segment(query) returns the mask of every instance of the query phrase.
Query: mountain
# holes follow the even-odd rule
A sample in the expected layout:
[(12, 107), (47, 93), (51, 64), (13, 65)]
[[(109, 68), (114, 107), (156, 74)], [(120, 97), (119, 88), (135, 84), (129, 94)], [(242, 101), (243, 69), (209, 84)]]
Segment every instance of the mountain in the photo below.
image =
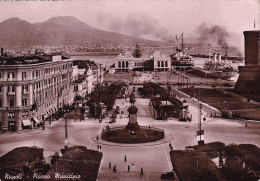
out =
[(0, 42), (5, 45), (22, 45), (26, 46), (31, 45), (66, 45), (86, 43), (95, 43), (99, 42), (106, 43), (129, 43), (133, 44), (138, 43), (142, 43), (157, 44), (158, 42), (143, 39), (141, 40), (138, 38), (107, 31), (103, 31), (90, 26), (87, 24), (73, 17), (63, 16), (65, 17), (53, 17), (46, 21), (32, 24), (24, 20), (17, 18), (11, 18), (1, 23), (0, 24)]

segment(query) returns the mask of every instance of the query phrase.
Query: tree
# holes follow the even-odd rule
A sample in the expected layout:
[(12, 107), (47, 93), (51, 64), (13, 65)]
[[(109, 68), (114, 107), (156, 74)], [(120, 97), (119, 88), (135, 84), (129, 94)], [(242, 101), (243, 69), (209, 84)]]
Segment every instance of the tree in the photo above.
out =
[(245, 160), (240, 157), (237, 157), (233, 158), (228, 161), (227, 160), (226, 166), (227, 166), (229, 171), (231, 174), (229, 179), (232, 180), (240, 181), (245, 180), (251, 180), (252, 176), (253, 176), (251, 172), (251, 168), (248, 163), (247, 165), (245, 162)]

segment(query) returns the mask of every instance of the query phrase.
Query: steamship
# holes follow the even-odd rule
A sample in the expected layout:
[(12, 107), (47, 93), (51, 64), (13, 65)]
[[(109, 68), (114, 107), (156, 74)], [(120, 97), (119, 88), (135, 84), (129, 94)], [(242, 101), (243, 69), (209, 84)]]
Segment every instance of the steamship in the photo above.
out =
[(208, 74), (214, 77), (227, 80), (235, 81), (237, 77), (238, 74), (236, 69), (230, 64), (232, 63), (228, 63), (224, 61), (222, 61), (221, 56), (221, 54), (218, 54), (214, 53), (213, 55), (213, 59), (206, 61), (205, 62), (203, 66), (204, 68), (204, 70), (206, 70)]
[[(190, 67), (194, 67), (194, 59), (193, 61), (192, 56), (188, 55), (183, 52), (183, 32), (179, 38), (178, 38), (176, 34), (177, 45), (176, 48), (176, 53), (170, 54), (171, 62), (172, 67), (176, 69), (182, 70), (186, 70), (192, 68)], [(181, 47), (179, 42), (180, 41), (181, 38)]]

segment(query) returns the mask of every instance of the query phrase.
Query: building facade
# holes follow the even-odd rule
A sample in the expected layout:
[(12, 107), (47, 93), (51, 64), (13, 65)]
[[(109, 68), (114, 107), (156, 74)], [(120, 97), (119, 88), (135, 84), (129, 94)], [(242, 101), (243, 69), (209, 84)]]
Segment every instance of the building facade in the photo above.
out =
[(36, 56), (32, 57), (16, 57), (15, 59), (1, 58), (0, 71), (0, 130), (15, 131), (21, 130), (29, 126), (39, 124), (49, 115), (55, 112), (66, 104), (72, 104), (74, 98), (73, 89), (73, 81), (72, 76), (73, 64), (71, 59), (62, 59), (62, 56), (49, 56), (49, 58)]
[(138, 57), (140, 58), (132, 57), (126, 57), (121, 55), (120, 54), (118, 58), (116, 58), (115, 69), (116, 72), (122, 72), (141, 71), (167, 71), (171, 69), (171, 61), (170, 57), (162, 56), (157, 52), (155, 53), (149, 57)]
[(91, 93), (94, 88), (95, 82), (97, 82), (97, 80), (99, 72), (98, 66), (95, 62), (88, 60), (74, 60), (73, 63), (74, 87), (75, 94), (79, 96), (84, 97), (90, 93)]

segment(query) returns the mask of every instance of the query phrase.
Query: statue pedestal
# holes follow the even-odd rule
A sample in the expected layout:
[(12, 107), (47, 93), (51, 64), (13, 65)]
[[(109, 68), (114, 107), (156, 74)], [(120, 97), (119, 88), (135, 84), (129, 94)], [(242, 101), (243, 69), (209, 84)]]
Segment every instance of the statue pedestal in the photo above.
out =
[(137, 114), (138, 110), (135, 106), (131, 106), (128, 108), (129, 116), (129, 121), (127, 127), (126, 125), (126, 130), (134, 131), (139, 130), (140, 130), (140, 126), (137, 121)]

